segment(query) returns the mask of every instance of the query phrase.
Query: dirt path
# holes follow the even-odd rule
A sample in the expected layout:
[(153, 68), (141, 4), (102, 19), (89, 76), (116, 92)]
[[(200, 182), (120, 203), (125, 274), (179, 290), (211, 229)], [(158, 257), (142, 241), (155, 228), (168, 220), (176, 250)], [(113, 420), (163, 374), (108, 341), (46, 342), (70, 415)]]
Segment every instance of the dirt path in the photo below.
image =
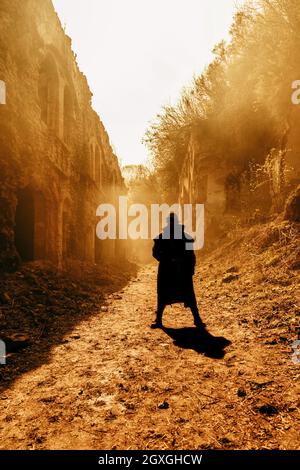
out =
[(2, 449), (175, 449), (233, 448), (237, 449), (266, 448), (299, 448), (299, 421), (297, 425), (299, 398), (296, 388), (300, 370), (291, 361), (289, 344), (269, 344), (264, 336), (251, 320), (252, 303), (247, 290), (247, 282), (223, 286), (210, 274), (208, 266), (201, 268), (202, 281), (197, 273), (195, 280), (197, 294), (200, 301), (202, 316), (211, 334), (224, 337), (232, 342), (223, 351), (206, 350), (194, 329), (181, 329), (192, 326), (192, 314), (179, 305), (165, 311), (166, 331), (149, 329), (155, 307), (155, 265), (148, 265), (120, 292), (107, 298), (107, 311), (102, 311), (77, 325), (61, 344), (53, 348), (50, 362), (21, 376), (1, 396), (0, 445)]

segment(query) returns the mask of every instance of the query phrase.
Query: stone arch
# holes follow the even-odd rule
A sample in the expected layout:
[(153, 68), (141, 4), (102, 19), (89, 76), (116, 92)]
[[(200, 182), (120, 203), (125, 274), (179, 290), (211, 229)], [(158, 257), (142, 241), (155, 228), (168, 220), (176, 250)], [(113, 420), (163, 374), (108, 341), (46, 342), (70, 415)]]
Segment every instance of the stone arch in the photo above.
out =
[(41, 112), (41, 118), (47, 126), (58, 134), (59, 132), (59, 76), (57, 67), (54, 59), (49, 53), (42, 63), (40, 68), (39, 79), (39, 96)]
[(44, 259), (46, 256), (46, 235), (47, 231), (46, 210), (46, 203), (44, 195), (41, 191), (33, 191), (30, 187), (26, 187), (17, 191), (17, 203), (15, 217), (15, 228), (14, 232), (16, 248), (20, 256), (23, 261), (32, 261), (38, 259)]

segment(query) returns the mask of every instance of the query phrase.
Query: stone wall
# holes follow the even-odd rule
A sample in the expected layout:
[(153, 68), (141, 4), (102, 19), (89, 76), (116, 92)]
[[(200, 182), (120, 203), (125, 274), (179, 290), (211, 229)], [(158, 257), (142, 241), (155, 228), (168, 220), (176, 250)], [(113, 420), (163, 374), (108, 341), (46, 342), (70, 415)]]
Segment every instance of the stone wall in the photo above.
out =
[(196, 203), (205, 205), (205, 210), (206, 224), (208, 225), (217, 217), (222, 217), (227, 210), (226, 195), (226, 177), (230, 174), (230, 170), (226, 166), (225, 162), (221, 155), (212, 154), (211, 150), (207, 144), (192, 133), (190, 139), (188, 150), (182, 169), (179, 187), (180, 189), (180, 204), (194, 204)]
[(0, 104), (0, 268), (12, 269), (18, 265), (20, 257), (25, 260), (47, 259), (61, 267), (67, 257), (90, 262), (100, 262), (105, 257), (115, 256), (118, 248), (115, 242), (101, 242), (95, 238), (96, 208), (102, 202), (113, 202), (126, 191), (117, 158), (114, 154), (106, 131), (100, 119), (91, 106), (92, 95), (85, 77), (78, 67), (71, 45), (71, 39), (66, 35), (50, 0), (0, 0), (0, 79), (6, 84), (6, 104)]
[(179, 187), (180, 194), (179, 199), (180, 203), (205, 203), (205, 226), (207, 231), (212, 234), (220, 232), (220, 226), (228, 228), (237, 222), (248, 223), (265, 220), (277, 213), (282, 212), (288, 195), (300, 184), (300, 107), (294, 106), (289, 116), (289, 120), (278, 130), (274, 139), (274, 148), (270, 148), (262, 157), (260, 163), (252, 161), (252, 155), (238, 155), (235, 161), (229, 161), (225, 148), (218, 154), (217, 149), (212, 147), (214, 140), (211, 135), (200, 134), (199, 130), (195, 129), (191, 131), (190, 140), (180, 176)]

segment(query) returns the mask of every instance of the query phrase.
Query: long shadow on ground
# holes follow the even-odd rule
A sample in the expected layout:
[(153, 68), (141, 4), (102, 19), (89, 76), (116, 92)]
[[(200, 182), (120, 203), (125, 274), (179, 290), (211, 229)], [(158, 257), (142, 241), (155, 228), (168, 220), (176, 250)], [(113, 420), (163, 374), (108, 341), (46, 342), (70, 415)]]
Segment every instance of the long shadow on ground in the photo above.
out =
[(224, 349), (232, 342), (223, 337), (216, 337), (212, 335), (206, 330), (200, 330), (196, 327), (192, 328), (181, 328), (177, 329), (169, 328), (164, 327), (163, 330), (168, 336), (174, 340), (174, 344), (179, 347), (186, 349), (192, 349), (197, 352), (203, 354), (208, 357), (215, 359), (222, 359), (225, 355)]
[[(82, 268), (79, 276), (72, 271), (60, 273), (48, 266), (37, 263), (25, 263), (18, 272), (11, 274), (0, 273), (0, 340), (5, 341), (7, 354), (6, 365), (0, 365), (0, 392), (10, 387), (14, 381), (25, 373), (35, 369), (50, 361), (52, 348), (63, 342), (75, 341), (80, 338), (80, 334), (69, 336), (77, 324), (93, 315), (99, 314), (100, 307), (105, 305), (105, 296), (119, 292), (125, 287), (130, 279), (137, 274), (137, 266), (123, 261), (122, 265), (102, 265), (98, 267)], [(101, 315), (107, 315), (105, 306)], [(120, 294), (116, 294), (116, 298), (120, 298)]]

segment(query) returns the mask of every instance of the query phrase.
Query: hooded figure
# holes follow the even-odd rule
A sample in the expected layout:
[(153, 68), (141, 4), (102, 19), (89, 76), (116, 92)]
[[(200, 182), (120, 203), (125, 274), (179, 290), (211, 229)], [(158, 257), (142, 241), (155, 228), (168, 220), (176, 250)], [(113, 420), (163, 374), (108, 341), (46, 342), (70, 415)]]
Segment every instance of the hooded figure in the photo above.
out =
[(154, 239), (153, 256), (159, 263), (157, 282), (157, 312), (156, 321), (150, 326), (153, 328), (162, 328), (162, 317), (165, 306), (175, 303), (184, 303), (184, 306), (190, 308), (193, 314), (195, 326), (202, 328), (204, 325), (200, 318), (193, 286), (193, 278), (196, 260), (193, 248), (194, 239), (184, 232), (184, 226), (179, 224), (177, 214), (171, 213), (167, 219), (167, 224), (162, 233)]

